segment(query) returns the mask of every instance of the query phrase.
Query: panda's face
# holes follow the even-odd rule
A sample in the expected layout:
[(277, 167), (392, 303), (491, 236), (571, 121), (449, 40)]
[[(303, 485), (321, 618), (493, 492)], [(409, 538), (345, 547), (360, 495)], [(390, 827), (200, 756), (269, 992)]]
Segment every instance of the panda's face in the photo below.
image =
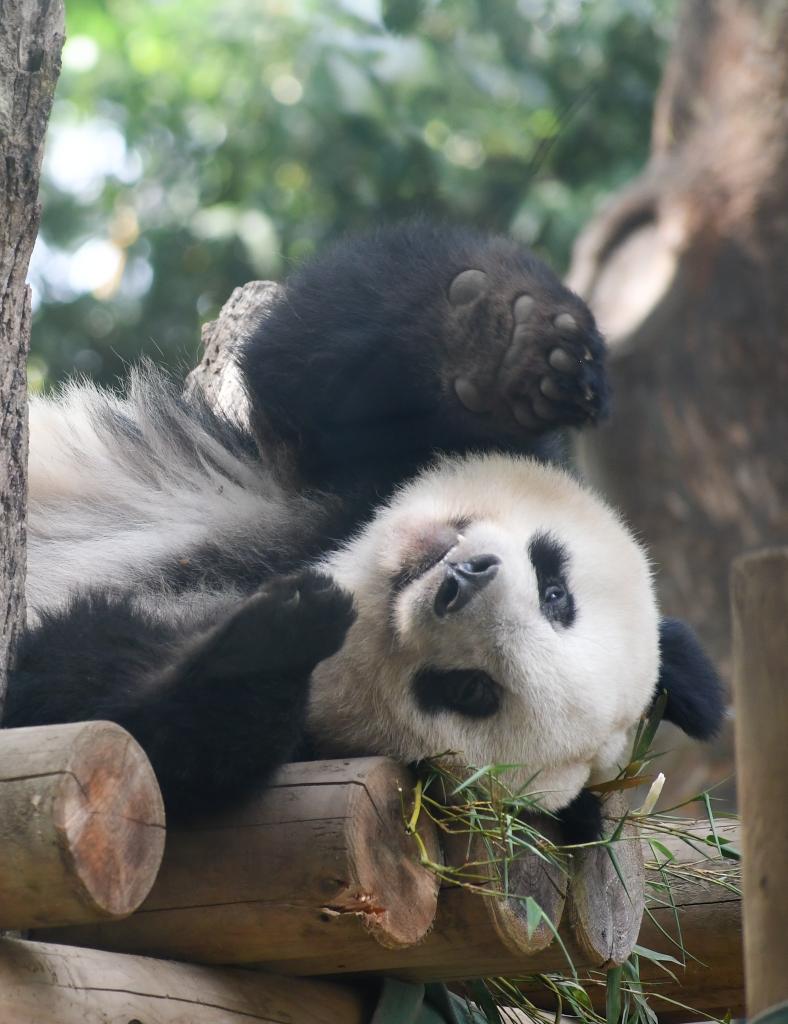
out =
[(579, 790), (591, 771), (609, 769), (623, 753), (628, 732), (650, 701), (658, 674), (658, 615), (646, 556), (612, 511), (565, 473), (521, 458), (489, 456), (442, 462), (402, 490), (361, 535), (324, 564), (339, 583), (354, 593), (358, 616), (341, 651), (315, 669), (309, 727), (324, 753), (386, 753), (410, 761), (452, 750), (467, 764), (514, 763), (522, 765), (519, 777), (537, 777), (531, 789), (542, 791), (545, 807), (562, 806)]

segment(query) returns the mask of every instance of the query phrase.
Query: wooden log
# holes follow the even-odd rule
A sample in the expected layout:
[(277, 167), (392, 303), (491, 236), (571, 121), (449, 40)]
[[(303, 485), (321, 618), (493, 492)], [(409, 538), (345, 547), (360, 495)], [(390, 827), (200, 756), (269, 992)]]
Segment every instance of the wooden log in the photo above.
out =
[[(679, 939), (689, 954), (685, 966), (667, 964), (674, 977), (641, 956), (640, 963), (641, 978), (660, 1023), (696, 1021), (704, 1014), (722, 1017), (729, 1009), (734, 1017), (744, 1016), (744, 978), (742, 956), (741, 897), (725, 884), (737, 885), (739, 872), (735, 862), (721, 858), (705, 859), (680, 839), (658, 835), (659, 842), (675, 856), (671, 890), (676, 912), (656, 887), (662, 882), (658, 871), (646, 871), (646, 903), (648, 911), (644, 917), (638, 940), (642, 947), (683, 959), (678, 945)], [(520, 987), (536, 1005), (553, 1013), (556, 1008), (555, 999), (545, 988), (532, 981)], [(719, 827), (720, 835), (738, 848), (741, 832), (737, 823)], [(605, 992), (598, 982), (588, 990), (596, 1009), (605, 1015)], [(682, 826), (702, 840), (709, 832), (708, 824), (688, 822)], [(655, 862), (645, 837), (641, 845), (645, 862)], [(508, 964), (497, 973), (508, 974)], [(676, 869), (685, 876), (676, 878)], [(675, 924), (678, 916), (680, 932)]]
[(363, 990), (325, 981), (285, 979), (237, 969), (200, 967), (108, 952), (6, 939), (0, 941), (0, 1019), (7, 1024), (204, 1024), (249, 1024), (254, 1021), (274, 1024), (363, 1024), (370, 1019)]
[[(567, 906), (566, 929), (583, 962), (595, 964), (601, 969), (624, 963), (637, 943), (643, 915), (645, 876), (642, 852), (636, 828), (628, 822), (622, 831), (620, 840), (612, 845), (612, 853), (602, 846), (578, 851)], [(626, 802), (620, 794), (612, 794), (605, 802), (605, 835), (610, 836), (626, 811)]]
[[(483, 896), (458, 886), (442, 889), (434, 924), (429, 928), (436, 901), (436, 877), (415, 864), (415, 844), (404, 832), (401, 800), (413, 782), (401, 768), (384, 759), (289, 765), (269, 793), (237, 814), (182, 832), (171, 832), (159, 880), (141, 911), (125, 922), (47, 932), (46, 938), (110, 949), (158, 954), (209, 963), (252, 964), (293, 975), (387, 972), (408, 980), (447, 980), (492, 973), (566, 969), (566, 961), (546, 920), (529, 930), (527, 897), (531, 897), (556, 927), (561, 919), (567, 881), (534, 855), (519, 858), (509, 871), (509, 897)], [(609, 928), (604, 921), (582, 962), (599, 967), (610, 962)], [(636, 871), (626, 884), (633, 894), (642, 884), (641, 860), (621, 854), (624, 872), (634, 863)], [(462, 864), (469, 856), (463, 839), (454, 844), (453, 863)], [(434, 831), (427, 828), (423, 837), (433, 860), (438, 856)], [(483, 860), (484, 853), (471, 849), (469, 858)], [(493, 880), (489, 888), (500, 890), (500, 880)]]
[[(453, 980), (500, 972), (497, 965), (503, 962), (517, 964), (521, 968), (553, 943), (554, 931), (543, 918), (534, 929), (529, 929), (526, 897), (531, 897), (552, 923), (557, 925), (561, 918), (566, 897), (567, 877), (535, 855), (521, 856), (511, 864), (508, 873), (508, 895), (502, 896), (503, 882), (498, 870), (489, 860), (490, 855), (477, 839), (469, 845), (462, 837), (446, 843), (446, 861), (458, 868), (470, 862), (480, 865), (473, 870), (489, 877), (489, 882), (474, 883), (473, 889), (450, 884), (441, 889), (435, 921), (428, 935), (417, 945), (397, 950), (365, 949), (363, 958), (350, 965), (339, 952), (326, 965), (327, 973), (337, 974), (350, 971), (356, 974), (375, 972), (390, 974), (410, 982)], [(295, 959), (285, 964), (278, 960), (259, 964), (268, 969), (302, 975), (309, 966), (306, 961)], [(549, 833), (551, 824), (544, 821), (541, 826)], [(486, 887), (490, 895), (484, 895), (477, 890)], [(555, 959), (552, 949), (547, 955)]]
[(761, 551), (738, 559), (733, 565), (731, 585), (733, 622), (734, 688), (737, 781), (744, 826), (743, 888), (744, 896), (744, 941), (748, 1017), (753, 1017), (788, 998), (788, 941), (785, 928), (788, 921), (788, 889), (784, 872), (788, 863), (788, 613), (788, 548)]
[[(355, 970), (380, 971), (413, 981), (453, 981), (486, 975), (513, 975), (568, 970), (567, 957), (555, 939), (555, 928), (574, 963), (600, 969), (627, 958), (636, 941), (643, 907), (644, 867), (634, 828), (627, 826), (622, 841), (617, 845), (619, 865), (630, 902), (607, 854), (597, 848), (577, 854), (567, 899), (567, 877), (533, 855), (519, 857), (509, 868), (509, 896), (484, 896), (461, 889), (442, 889), (435, 924), (427, 938), (416, 947), (395, 951)], [(532, 897), (546, 916), (529, 935), (525, 897)], [(617, 797), (607, 802), (609, 816), (622, 813), (624, 805)], [(589, 891), (596, 881), (605, 891), (600, 900)], [(538, 825), (548, 836), (555, 827), (545, 818)], [(502, 881), (498, 877), (490, 888), (500, 893)], [(462, 858), (450, 853), (446, 859), (459, 864)], [(564, 901), (573, 911), (564, 912)]]
[(128, 915), (139, 906), (152, 887), (162, 856), (164, 844), (164, 811), (159, 789), (149, 762), (136, 741), (119, 726), (105, 721), (0, 730), (0, 927), (7, 929), (94, 921)]
[[(72, 928), (46, 934), (51, 939), (118, 950), (144, 952), (198, 962), (243, 964), (265, 962), (285, 965), (297, 959), (300, 973), (330, 973), (338, 957), (341, 971), (355, 970), (372, 951), (411, 945), (422, 939), (432, 924), (436, 910), (438, 886), (436, 875), (419, 864), (416, 842), (406, 832), (403, 814), (414, 783), (408, 771), (387, 758), (354, 759), (285, 765), (273, 786), (238, 812), (168, 833), (166, 854), (157, 882), (141, 910), (127, 921)], [(431, 858), (440, 857), (434, 826), (426, 821), (420, 835)]]
[[(520, 858), (509, 875), (510, 898), (483, 897), (458, 887), (442, 891), (436, 923), (437, 875), (418, 865), (416, 845), (404, 830), (403, 805), (414, 782), (407, 771), (385, 758), (286, 765), (274, 787), (243, 810), (182, 831), (170, 830), (164, 862), (152, 894), (138, 913), (123, 923), (37, 932), (38, 937), (117, 950), (153, 953), (207, 963), (257, 964), (284, 973), (301, 975), (390, 970), (403, 963), (414, 980), (444, 976), (465, 977), (483, 963), (492, 969), (502, 955), (520, 964), (552, 940), (552, 931), (544, 921), (530, 932), (523, 895), (531, 895), (552, 921), (560, 921), (565, 895), (565, 881), (535, 856)], [(441, 860), (435, 830), (427, 820), (420, 834), (432, 859)], [(457, 864), (467, 859), (465, 849), (455, 854)]]

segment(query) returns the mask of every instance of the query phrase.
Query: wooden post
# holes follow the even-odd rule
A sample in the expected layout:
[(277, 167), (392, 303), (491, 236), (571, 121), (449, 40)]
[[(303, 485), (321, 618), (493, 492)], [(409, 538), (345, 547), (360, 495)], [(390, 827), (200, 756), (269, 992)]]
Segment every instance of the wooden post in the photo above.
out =
[(735, 560), (731, 580), (733, 624), (734, 692), (737, 782), (744, 834), (743, 873), (745, 966), (748, 1016), (752, 1017), (788, 998), (788, 885), (785, 878), (788, 865), (788, 548), (764, 550)]
[(73, 724), (0, 730), (0, 926), (7, 929), (92, 921), (131, 914), (147, 895), (156, 876), (164, 848), (164, 812), (158, 786), (147, 758), (130, 735), (114, 723), (90, 722)]
[(293, 1024), (365, 1024), (369, 1019), (363, 989), (322, 981), (285, 979), (242, 970), (209, 968), (113, 953), (6, 939), (0, 941), (0, 1019), (6, 1024), (218, 1024)]
[[(329, 973), (338, 959), (339, 970), (356, 971), (370, 950), (408, 946), (421, 941), (434, 922), (438, 888), (436, 875), (419, 864), (416, 842), (406, 833), (404, 815), (414, 781), (407, 770), (387, 758), (356, 759), (284, 765), (272, 787), (239, 811), (180, 830), (169, 830), (164, 861), (154, 888), (140, 911), (127, 921), (66, 929), (46, 936), (61, 941), (126, 951), (140, 951), (206, 963), (276, 963), (281, 970), (297, 959), (300, 973)], [(426, 821), (421, 837), (431, 857), (440, 857), (435, 829)]]
[[(671, 891), (676, 910), (656, 887), (662, 880), (659, 872), (653, 869), (654, 857), (645, 838), (640, 845), (642, 854), (649, 868), (646, 873), (646, 903), (649, 912), (644, 916), (638, 940), (641, 946), (682, 959), (679, 939), (689, 955), (684, 966), (668, 963), (669, 974), (643, 956), (640, 960), (641, 979), (661, 1024), (697, 1021), (702, 1013), (722, 1018), (729, 1009), (734, 1017), (744, 1017), (744, 975), (742, 957), (741, 899), (736, 890), (740, 877), (736, 861), (715, 857), (707, 860), (681, 840), (661, 835), (657, 839), (674, 855)], [(538, 1006), (552, 1013), (556, 1010), (555, 998), (543, 987), (529, 984), (522, 986), (528, 997)], [(718, 826), (719, 833), (736, 847), (740, 845), (741, 829), (735, 822)], [(594, 1006), (604, 1017), (605, 991), (598, 983), (588, 989)], [(688, 821), (682, 826), (702, 840), (710, 833), (708, 823)], [(508, 965), (503, 964), (498, 973), (508, 974)], [(529, 973), (540, 969), (537, 962)]]

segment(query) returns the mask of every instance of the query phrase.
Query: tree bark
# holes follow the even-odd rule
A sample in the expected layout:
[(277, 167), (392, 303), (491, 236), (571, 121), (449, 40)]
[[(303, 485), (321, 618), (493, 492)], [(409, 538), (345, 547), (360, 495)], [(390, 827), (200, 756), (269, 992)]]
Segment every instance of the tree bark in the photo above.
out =
[(788, 462), (784, 456), (788, 435), (788, 290), (785, 286), (788, 233), (788, 9), (786, 0), (686, 0), (655, 108), (651, 160), (640, 178), (615, 199), (577, 240), (568, 282), (589, 300), (610, 340), (615, 407), (611, 425), (582, 439), (582, 454), (588, 474), (622, 507), (656, 558), (665, 609), (691, 621), (728, 673), (730, 666), (730, 625), (727, 582), (729, 563), (740, 551), (784, 539), (788, 525)]
[(202, 329), (203, 359), (187, 376), (184, 391), (187, 398), (200, 388), (210, 406), (241, 426), (249, 426), (248, 404), (249, 400), (236, 367), (234, 355), (238, 344), (265, 319), (268, 309), (282, 291), (282, 286), (273, 281), (252, 281), (235, 289), (221, 310), (218, 319), (204, 324)]
[(63, 7), (60, 0), (5, 0), (0, 15), (0, 551), (3, 557), (0, 566), (0, 709), (4, 693), (6, 674), (24, 615), (26, 472), (27, 453), (26, 362), (29, 343), (31, 312), (30, 292), (25, 280), (39, 222), (38, 185), (44, 137), (59, 71), (64, 32)]

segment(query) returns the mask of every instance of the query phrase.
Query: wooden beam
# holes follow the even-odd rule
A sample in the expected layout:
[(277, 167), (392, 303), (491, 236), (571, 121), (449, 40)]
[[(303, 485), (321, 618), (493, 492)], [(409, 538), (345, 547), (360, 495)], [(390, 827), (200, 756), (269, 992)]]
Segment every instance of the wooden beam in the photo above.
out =
[(788, 849), (788, 548), (763, 550), (740, 558), (733, 565), (731, 585), (733, 622), (734, 686), (737, 782), (744, 826), (743, 870), (745, 959), (747, 986), (747, 1015), (751, 1018), (788, 998), (788, 940), (785, 933), (788, 920), (788, 888), (785, 877)]
[[(119, 928), (106, 924), (67, 929), (47, 936), (74, 944), (149, 953), (197, 962), (245, 964), (264, 961), (284, 964), (297, 959), (303, 974), (329, 973), (338, 957), (345, 971), (357, 969), (371, 950), (409, 946), (423, 939), (435, 917), (438, 888), (437, 876), (419, 864), (417, 843), (406, 832), (404, 817), (413, 788), (413, 779), (405, 768), (384, 757), (351, 760), (312, 762), (284, 766), (272, 787), (237, 812), (168, 832), (166, 854), (156, 884), (141, 910)], [(435, 827), (427, 820), (420, 833), (430, 857), (440, 857)]]
[(322, 981), (285, 979), (237, 969), (220, 969), (175, 963), (115, 953), (7, 939), (0, 940), (0, 1019), (9, 1024), (113, 1024), (234, 1024), (293, 1024), (365, 1024), (370, 1019), (363, 989)]
[(133, 738), (115, 723), (89, 722), (73, 724), (0, 730), (0, 927), (10, 929), (94, 921), (128, 915), (140, 905), (153, 884), (162, 856), (164, 844), (164, 812), (158, 785), (146, 756)]
[[(171, 831), (159, 878), (143, 908), (128, 921), (39, 933), (56, 941), (212, 963), (252, 964), (293, 975), (387, 972), (411, 980), (457, 979), (510, 969), (521, 972), (540, 956), (538, 969), (561, 969), (567, 965), (546, 920), (529, 929), (528, 896), (557, 924), (562, 918), (567, 879), (534, 855), (518, 859), (509, 871), (509, 897), (484, 896), (460, 887), (443, 888), (438, 900), (436, 875), (418, 865), (416, 843), (405, 832), (403, 806), (411, 791), (412, 777), (394, 762), (379, 758), (287, 765), (270, 791), (241, 811), (181, 832)], [(576, 897), (577, 914), (594, 940), (586, 943), (583, 962), (603, 966), (628, 952), (638, 928), (637, 894), (642, 890), (642, 862), (627, 852), (625, 839), (619, 860), (636, 908), (620, 900), (614, 915), (607, 909), (595, 932), (589, 921), (591, 901), (583, 896)], [(447, 847), (447, 860), (458, 865), (468, 860), (467, 841), (462, 838)], [(435, 829), (426, 821), (422, 838), (433, 861), (440, 858)], [(613, 897), (612, 867), (604, 854), (605, 868), (593, 867), (608, 896)], [(636, 926), (619, 927), (615, 944), (610, 938), (628, 909)], [(470, 859), (483, 861), (489, 853), (471, 850)], [(489, 888), (500, 892), (501, 880), (492, 879)]]

